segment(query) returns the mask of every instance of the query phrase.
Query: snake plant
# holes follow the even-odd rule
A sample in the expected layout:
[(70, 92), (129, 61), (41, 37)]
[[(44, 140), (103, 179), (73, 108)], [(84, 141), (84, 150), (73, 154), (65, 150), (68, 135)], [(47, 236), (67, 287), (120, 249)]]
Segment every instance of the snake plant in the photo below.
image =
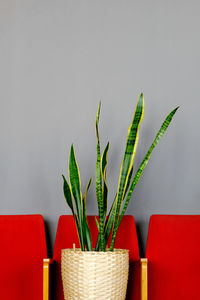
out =
[[(99, 105), (96, 117), (96, 134), (97, 144), (96, 149), (97, 155), (95, 180), (96, 194), (98, 209), (98, 221), (96, 217), (96, 224), (99, 232), (95, 250), (98, 251), (107, 251), (109, 237), (111, 237), (110, 251), (113, 251), (117, 232), (130, 200), (135, 187), (137, 184), (151, 156), (152, 152), (164, 134), (178, 108), (178, 107), (171, 111), (166, 118), (160, 128), (154, 140), (139, 167), (133, 176), (134, 164), (134, 160), (137, 148), (139, 136), (139, 130), (144, 114), (144, 98), (142, 93), (138, 100), (132, 122), (131, 123), (128, 129), (126, 145), (119, 176), (116, 194), (109, 212), (107, 216), (107, 206), (108, 188), (106, 178), (107, 158), (109, 147), (109, 142), (106, 146), (101, 155), (100, 147), (99, 128), (98, 130), (101, 102)], [(69, 184), (64, 175), (63, 176), (63, 188), (65, 199), (73, 214), (75, 220), (80, 243), (82, 251), (92, 251), (92, 246), (91, 235), (87, 221), (86, 208), (86, 195), (91, 183), (92, 178), (89, 181), (83, 196), (81, 190), (81, 182), (78, 164), (75, 157), (74, 148), (72, 144), (69, 157)]]

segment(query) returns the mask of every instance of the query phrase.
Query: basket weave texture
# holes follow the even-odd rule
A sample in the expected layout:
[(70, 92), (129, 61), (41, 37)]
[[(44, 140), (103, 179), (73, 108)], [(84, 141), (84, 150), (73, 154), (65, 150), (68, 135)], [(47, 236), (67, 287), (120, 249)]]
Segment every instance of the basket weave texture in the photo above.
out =
[(126, 297), (126, 292), (128, 279), (129, 265), (129, 250), (116, 249), (112, 252), (109, 251), (105, 252), (86, 251), (84, 252), (79, 249), (63, 249), (61, 256), (61, 268), (64, 296), (64, 300), (83, 300), (87, 299), (110, 300), (124, 300)]

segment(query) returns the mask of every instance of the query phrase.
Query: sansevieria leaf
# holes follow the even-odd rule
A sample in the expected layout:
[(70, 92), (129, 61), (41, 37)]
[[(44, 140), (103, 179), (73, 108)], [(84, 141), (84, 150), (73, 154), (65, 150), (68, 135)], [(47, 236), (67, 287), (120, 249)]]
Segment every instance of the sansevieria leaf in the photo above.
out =
[(80, 175), (78, 165), (76, 161), (74, 149), (72, 144), (70, 151), (69, 162), (69, 176), (71, 187), (72, 193), (75, 200), (77, 211), (78, 218), (80, 226), (80, 237), (81, 245), (84, 245), (83, 228), (82, 224), (83, 222), (83, 208), (82, 201), (81, 184)]
[(66, 201), (68, 205), (72, 211), (73, 215), (75, 213), (74, 210), (73, 202), (72, 197), (71, 190), (69, 185), (64, 175), (62, 175), (64, 183), (63, 181), (63, 190)]
[(95, 217), (95, 221), (98, 231), (99, 229), (99, 223), (96, 216)]
[(92, 251), (92, 246), (91, 235), (87, 221), (87, 220), (85, 217), (83, 220), (84, 236), (86, 248), (88, 251)]
[(109, 142), (108, 142), (103, 152), (101, 160), (101, 170), (103, 181), (103, 188), (102, 192), (103, 198), (104, 217), (104, 222), (105, 224), (105, 220), (107, 213), (107, 203), (108, 189), (106, 179), (107, 160), (107, 158), (109, 147)]
[(100, 251), (104, 251), (105, 247), (104, 236), (104, 207), (102, 191), (102, 183), (101, 164), (100, 146), (99, 137), (99, 132), (98, 127), (100, 111), (101, 102), (100, 101), (96, 117), (96, 127), (97, 147), (97, 152), (96, 171), (95, 181), (96, 189), (96, 194), (98, 206), (99, 216), (99, 225), (100, 245)]
[[(115, 216), (116, 208), (116, 196), (115, 198), (112, 205), (106, 221), (105, 232), (105, 244), (107, 244), (108, 240), (112, 230)], [(131, 179), (133, 172), (133, 166), (129, 174), (129, 176), (126, 187), (125, 191), (124, 196), (125, 197), (129, 187)], [(124, 198), (123, 199), (124, 201)]]
[(79, 216), (80, 217), (79, 213), (82, 212), (82, 203), (81, 198), (82, 200), (81, 189), (81, 183), (79, 170), (78, 165), (76, 161), (73, 145), (71, 147), (69, 161), (69, 176), (72, 189), (72, 193), (74, 197), (76, 204), (77, 208), (77, 212)]
[(116, 209), (116, 196), (111, 207), (108, 217), (106, 221), (105, 232), (105, 242), (107, 245), (108, 240), (112, 230), (114, 222), (115, 215)]
[(91, 235), (88, 224), (87, 220), (86, 209), (86, 196), (92, 180), (92, 178), (91, 177), (87, 185), (83, 198), (83, 223), (84, 231), (83, 229), (84, 238), (84, 242), (88, 251), (92, 251), (92, 246)]
[(136, 108), (132, 122), (128, 130), (125, 152), (122, 163), (120, 171), (116, 201), (116, 209), (115, 213), (113, 233), (116, 231), (121, 205), (125, 195), (127, 185), (129, 182), (129, 176), (132, 171), (135, 156), (138, 143), (139, 133), (139, 128), (140, 124), (142, 121), (144, 113), (144, 99), (143, 94), (141, 94), (138, 100)]
[[(97, 241), (96, 242), (95, 251), (99, 251), (100, 241), (100, 236), (98, 233)], [(99, 233), (99, 223), (96, 216), (95, 217), (95, 222)]]
[[(110, 234), (111, 233), (114, 221), (116, 205), (116, 196), (115, 198), (110, 209), (108, 216), (106, 220), (105, 227), (104, 232), (105, 230), (105, 245), (107, 245)], [(99, 247), (100, 239), (98, 234), (98, 238), (96, 244), (95, 250), (98, 251)], [(95, 219), (96, 223), (99, 230), (99, 224), (96, 218)]]
[[(103, 181), (102, 195), (103, 199), (103, 207), (104, 215), (103, 213), (104, 225), (104, 232), (105, 230), (105, 223), (107, 212), (107, 203), (108, 189), (106, 179), (107, 160), (107, 156), (109, 148), (109, 142), (108, 142), (103, 152), (101, 159), (101, 173)], [(100, 234), (99, 232), (98, 237), (95, 250), (97, 251), (99, 248), (100, 238)], [(98, 223), (98, 231), (99, 229), (99, 224), (96, 218), (95, 219), (97, 225)], [(104, 240), (104, 244), (106, 244), (105, 242)], [(105, 241), (105, 238), (104, 239)]]
[(77, 231), (79, 239), (80, 245), (82, 250), (84, 251), (84, 243), (82, 243), (80, 238), (81, 234), (80, 226), (79, 221), (76, 214), (75, 213), (74, 209), (72, 196), (71, 191), (71, 189), (64, 175), (62, 175), (64, 181), (63, 184), (63, 190), (66, 201), (68, 205), (72, 211), (76, 224)]
[(92, 180), (92, 179), (91, 177), (87, 185), (83, 198), (83, 216), (86, 216), (86, 199), (87, 193), (91, 184)]
[(143, 171), (147, 164), (151, 156), (153, 150), (156, 146), (166, 131), (174, 115), (179, 107), (178, 107), (169, 113), (169, 114), (166, 118), (156, 136), (153, 142), (138, 169), (134, 177), (131, 185), (125, 202), (116, 228), (115, 227), (115, 232), (113, 232), (112, 240), (111, 242), (111, 246), (110, 250), (112, 251), (113, 249), (116, 236), (119, 226), (126, 210), (133, 192), (133, 191), (141, 176)]

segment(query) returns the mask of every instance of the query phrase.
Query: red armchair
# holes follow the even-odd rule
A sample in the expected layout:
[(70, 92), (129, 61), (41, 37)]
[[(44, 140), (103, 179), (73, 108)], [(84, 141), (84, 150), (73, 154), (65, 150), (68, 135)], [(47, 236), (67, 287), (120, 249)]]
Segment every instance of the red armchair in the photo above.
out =
[(200, 299), (199, 287), (200, 281), (200, 260), (198, 259), (200, 251), (200, 215), (153, 215), (150, 219), (149, 229), (146, 252), (146, 257), (148, 260), (148, 296), (149, 300), (193, 300)]
[(9, 300), (43, 300), (43, 258), (46, 258), (47, 254), (44, 221), (42, 216), (38, 215), (18, 215), (6, 216), (0, 215), (0, 255), (1, 259), (0, 274), (0, 299)]

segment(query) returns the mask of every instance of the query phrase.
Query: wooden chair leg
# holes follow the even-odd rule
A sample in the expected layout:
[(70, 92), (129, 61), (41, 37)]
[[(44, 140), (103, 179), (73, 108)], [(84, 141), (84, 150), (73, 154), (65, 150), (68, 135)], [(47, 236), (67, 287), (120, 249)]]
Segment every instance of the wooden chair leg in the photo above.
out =
[(141, 259), (141, 300), (147, 300), (148, 298), (148, 260), (146, 258), (142, 258), (144, 259)]
[(43, 300), (49, 300), (50, 298), (50, 264), (54, 261), (51, 259), (43, 259)]

